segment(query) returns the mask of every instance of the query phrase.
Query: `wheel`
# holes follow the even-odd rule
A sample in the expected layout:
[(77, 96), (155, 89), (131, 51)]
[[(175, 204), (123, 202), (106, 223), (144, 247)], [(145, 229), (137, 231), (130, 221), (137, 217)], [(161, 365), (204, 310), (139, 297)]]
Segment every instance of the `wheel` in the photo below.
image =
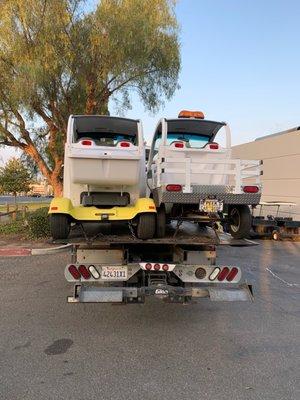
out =
[(235, 205), (230, 207), (228, 211), (229, 223), (229, 232), (233, 238), (237, 239), (241, 239), (249, 236), (251, 228), (251, 224), (252, 218), (249, 206), (245, 205)]
[(50, 231), (53, 239), (65, 239), (68, 237), (70, 230), (70, 222), (68, 216), (64, 214), (51, 214), (50, 217)]
[(274, 230), (272, 233), (272, 236), (273, 240), (277, 241), (280, 240), (280, 233), (278, 231)]
[(154, 235), (158, 238), (162, 238), (165, 236), (166, 230), (166, 213), (164, 205), (162, 205), (157, 209), (156, 220), (156, 235)]
[(155, 234), (156, 224), (156, 214), (154, 213), (145, 213), (139, 215), (137, 226), (137, 230), (136, 234), (139, 239), (149, 239), (153, 238)]

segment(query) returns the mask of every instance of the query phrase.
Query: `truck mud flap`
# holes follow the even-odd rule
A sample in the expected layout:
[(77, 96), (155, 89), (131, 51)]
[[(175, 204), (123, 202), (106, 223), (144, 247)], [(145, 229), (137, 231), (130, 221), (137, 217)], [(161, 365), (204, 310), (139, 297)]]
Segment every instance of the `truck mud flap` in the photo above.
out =
[(241, 285), (237, 288), (222, 288), (212, 287), (208, 288), (208, 289), (210, 300), (215, 301), (253, 301), (253, 295), (252, 286), (250, 285), (244, 284), (242, 285)]

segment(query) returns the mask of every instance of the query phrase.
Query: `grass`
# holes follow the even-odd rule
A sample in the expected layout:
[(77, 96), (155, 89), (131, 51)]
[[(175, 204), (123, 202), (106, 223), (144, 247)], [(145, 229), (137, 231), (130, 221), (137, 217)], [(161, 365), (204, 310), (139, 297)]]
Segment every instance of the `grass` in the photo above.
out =
[(28, 227), (25, 225), (24, 220), (15, 220), (17, 221), (12, 221), (4, 224), (0, 224), (0, 235), (1, 235), (22, 234), (27, 232), (28, 231)]

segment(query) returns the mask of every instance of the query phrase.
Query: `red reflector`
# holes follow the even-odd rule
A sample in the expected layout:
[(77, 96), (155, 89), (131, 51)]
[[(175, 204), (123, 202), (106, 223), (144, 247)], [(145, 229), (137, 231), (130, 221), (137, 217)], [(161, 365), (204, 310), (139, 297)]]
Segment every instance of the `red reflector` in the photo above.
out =
[(83, 278), (86, 279), (90, 279), (91, 275), (89, 271), (85, 266), (86, 265), (80, 265), (78, 268), (78, 270)]
[(230, 282), (235, 278), (238, 273), (238, 269), (235, 267), (233, 268), (232, 268), (226, 279), (226, 280)]
[(155, 264), (154, 266), (154, 270), (158, 271), (159, 269), (160, 271), (160, 264)]
[(169, 265), (167, 264), (163, 264), (162, 268), (164, 271), (168, 271), (169, 267)]
[(174, 145), (175, 148), (184, 148), (184, 143), (180, 142), (175, 142)]
[(255, 186), (244, 186), (243, 189), (244, 193), (257, 193), (259, 191), (259, 187)]
[(151, 263), (147, 263), (145, 266), (146, 271), (147, 270), (151, 270), (152, 266), (152, 264)]
[(229, 272), (229, 268), (228, 267), (224, 267), (220, 273), (219, 274), (217, 279), (220, 281), (223, 281), (225, 279)]
[(58, 207), (53, 206), (52, 208), (51, 206), (51, 210), (53, 210), (51, 211), (58, 210)]
[(68, 268), (69, 271), (73, 278), (77, 280), (78, 278), (79, 280), (81, 276), (75, 265), (70, 265)]
[(130, 143), (128, 142), (121, 142), (120, 145), (120, 147), (130, 147)]
[(83, 140), (82, 139), (81, 144), (87, 146), (91, 146), (92, 145), (92, 141), (88, 140)]
[(217, 143), (210, 143), (209, 146), (210, 149), (214, 150), (219, 149), (219, 144)]
[(177, 184), (170, 184), (166, 186), (166, 190), (169, 191), (178, 192), (182, 190), (182, 186)]

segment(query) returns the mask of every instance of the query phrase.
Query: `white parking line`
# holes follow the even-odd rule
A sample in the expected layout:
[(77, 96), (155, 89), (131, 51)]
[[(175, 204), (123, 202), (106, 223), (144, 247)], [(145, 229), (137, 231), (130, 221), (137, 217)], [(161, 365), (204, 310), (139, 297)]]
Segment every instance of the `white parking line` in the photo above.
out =
[(279, 280), (285, 284), (290, 287), (292, 287), (296, 286), (296, 287), (300, 286), (299, 284), (294, 283), (290, 283), (286, 281), (278, 276), (268, 268), (265, 269), (271, 274), (271, 275)]

